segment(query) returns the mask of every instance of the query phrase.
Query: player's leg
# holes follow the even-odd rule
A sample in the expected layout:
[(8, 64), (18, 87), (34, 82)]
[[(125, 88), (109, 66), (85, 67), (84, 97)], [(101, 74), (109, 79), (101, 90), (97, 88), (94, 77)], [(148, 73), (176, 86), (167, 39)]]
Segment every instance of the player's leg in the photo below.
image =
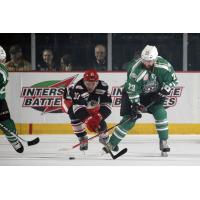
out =
[(150, 113), (154, 116), (155, 122), (156, 127), (158, 135), (159, 135), (160, 143), (160, 150), (165, 152), (170, 151), (170, 149), (167, 143), (168, 137), (168, 124), (167, 113), (165, 109), (162, 104), (155, 104), (149, 108)]
[(126, 116), (124, 116), (120, 122), (120, 123), (124, 121), (126, 121), (115, 128), (114, 131), (111, 136), (109, 141), (108, 146), (110, 146), (111, 150), (113, 150), (121, 141), (127, 134), (129, 130), (130, 130), (134, 127), (135, 123), (136, 120), (130, 119), (132, 118), (128, 115)]
[(84, 123), (80, 121), (80, 120), (76, 118), (74, 114), (72, 109), (68, 111), (69, 116), (71, 121), (72, 128), (74, 132), (74, 133), (77, 137), (80, 142), (85, 140), (85, 142), (80, 145), (80, 149), (81, 151), (89, 149), (88, 148), (88, 143), (87, 138), (88, 140), (87, 132), (86, 132)]
[[(108, 143), (109, 139), (109, 134), (110, 133), (106, 132), (107, 128), (107, 125), (105, 121), (103, 121), (105, 120), (101, 121), (99, 131), (99, 133), (101, 133), (99, 136), (99, 142), (104, 145)], [(116, 145), (113, 150), (114, 151), (118, 151), (119, 149), (118, 145), (117, 147)]]
[(107, 125), (105, 121), (103, 119), (100, 123), (99, 134), (100, 132), (99, 138), (99, 142), (103, 144), (106, 144), (108, 142), (109, 138), (109, 134), (110, 133), (106, 132), (107, 128)]
[(24, 150), (23, 146), (16, 136), (10, 133), (18, 134), (17, 133), (14, 121), (10, 118), (10, 113), (5, 99), (2, 100), (0, 100), (0, 128), (3, 132), (5, 135), (7, 139), (13, 147), (18, 153), (22, 153)]
[(113, 133), (112, 134), (108, 143), (108, 145), (112, 151), (116, 146), (117, 146), (126, 135), (128, 131), (134, 127), (136, 120), (137, 119), (132, 119), (131, 114), (132, 114), (131, 109), (131, 104), (129, 100), (128, 94), (123, 90), (122, 95), (121, 104), (120, 115), (124, 117), (122, 119), (120, 122), (126, 121), (115, 128)]

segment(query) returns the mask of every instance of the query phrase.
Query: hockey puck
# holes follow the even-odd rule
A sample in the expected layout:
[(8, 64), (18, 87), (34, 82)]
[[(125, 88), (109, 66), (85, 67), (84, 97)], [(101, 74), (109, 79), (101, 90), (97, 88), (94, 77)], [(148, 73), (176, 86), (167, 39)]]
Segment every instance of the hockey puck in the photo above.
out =
[(69, 157), (70, 160), (74, 160), (76, 158), (74, 157)]

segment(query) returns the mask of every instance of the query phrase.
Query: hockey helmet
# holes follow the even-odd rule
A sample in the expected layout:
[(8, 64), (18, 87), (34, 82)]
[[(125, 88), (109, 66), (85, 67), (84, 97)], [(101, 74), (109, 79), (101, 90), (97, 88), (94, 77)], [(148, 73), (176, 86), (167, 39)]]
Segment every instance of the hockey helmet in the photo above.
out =
[(142, 60), (147, 61), (151, 61), (156, 60), (157, 56), (158, 56), (158, 52), (156, 47), (154, 46), (147, 45), (143, 50), (141, 54), (141, 56)]
[(93, 70), (88, 70), (84, 72), (84, 78), (83, 76), (84, 81), (93, 82), (95, 82), (99, 80), (99, 78), (98, 74), (96, 70), (92, 69)]

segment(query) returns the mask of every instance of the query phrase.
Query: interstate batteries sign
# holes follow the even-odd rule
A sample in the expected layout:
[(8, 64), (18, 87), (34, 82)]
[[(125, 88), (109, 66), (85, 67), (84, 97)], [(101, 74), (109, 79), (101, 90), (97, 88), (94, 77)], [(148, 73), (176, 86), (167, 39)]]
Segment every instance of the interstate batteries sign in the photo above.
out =
[(22, 89), (20, 97), (23, 98), (23, 102), (22, 107), (30, 107), (43, 113), (60, 113), (64, 112), (62, 101), (63, 97), (64, 88), (69, 86), (75, 80), (78, 75), (74, 75), (74, 76), (68, 78), (64, 80), (52, 80), (40, 82), (28, 87), (22, 87)]
[[(6, 88), (6, 97), (12, 117), (16, 123), (26, 123), (63, 124), (70, 121), (68, 115), (63, 111), (62, 98), (62, 94), (66, 86), (71, 84), (72, 82), (75, 83), (83, 77), (83, 73), (72, 72), (62, 73), (31, 72), (24, 73), (16, 72), (18, 73), (11, 72), (9, 75), (9, 82)], [(166, 106), (172, 108), (167, 110), (168, 114), (169, 122), (174, 123), (200, 123), (200, 102), (199, 104), (200, 94), (198, 90), (200, 82), (200, 73), (177, 73), (179, 83), (177, 87), (172, 90), (165, 103)], [(109, 86), (109, 91), (111, 94), (113, 103), (112, 108), (112, 114), (105, 120), (109, 123), (117, 123), (121, 120), (120, 111), (122, 88), (121, 86), (125, 83), (127, 74), (124, 72), (111, 72), (113, 73), (105, 72), (101, 72), (99, 75), (100, 79), (105, 81)], [(138, 123), (152, 123), (152, 115), (144, 114), (141, 120), (138, 120)]]
[[(179, 97), (181, 97), (183, 88), (182, 86), (178, 86), (174, 88), (173, 88), (170, 93), (166, 98), (165, 103), (164, 101), (164, 106), (165, 108), (174, 107), (177, 103)], [(123, 87), (115, 86), (113, 86), (112, 89), (111, 93), (112, 101), (112, 106), (115, 107), (119, 107), (121, 104), (121, 98)]]

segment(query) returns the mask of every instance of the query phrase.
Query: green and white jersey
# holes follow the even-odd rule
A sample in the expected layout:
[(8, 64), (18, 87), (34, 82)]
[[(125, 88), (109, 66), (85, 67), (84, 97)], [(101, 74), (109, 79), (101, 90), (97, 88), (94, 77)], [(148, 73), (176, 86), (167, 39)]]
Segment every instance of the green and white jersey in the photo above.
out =
[(5, 99), (5, 87), (8, 82), (8, 70), (6, 66), (2, 64), (0, 64), (0, 99)]
[(166, 60), (160, 56), (159, 55), (154, 65), (153, 70), (149, 70), (145, 68), (143, 64), (141, 59), (139, 59), (130, 63), (128, 67), (127, 80), (125, 84), (125, 89), (129, 96), (130, 101), (133, 103), (139, 103), (140, 99), (140, 95), (145, 95), (158, 92), (163, 86), (167, 86), (171, 88), (175, 87), (178, 83), (177, 76), (176, 78), (175, 72), (171, 64)]

